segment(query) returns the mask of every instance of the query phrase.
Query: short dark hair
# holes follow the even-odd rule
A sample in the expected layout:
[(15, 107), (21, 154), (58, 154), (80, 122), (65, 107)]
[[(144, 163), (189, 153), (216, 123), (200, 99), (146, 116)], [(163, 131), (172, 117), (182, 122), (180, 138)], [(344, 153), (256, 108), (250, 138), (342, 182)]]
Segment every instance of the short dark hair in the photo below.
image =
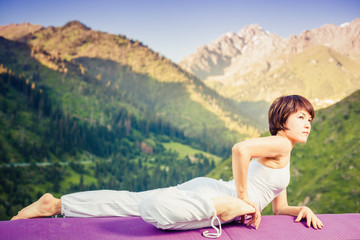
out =
[(281, 130), (288, 130), (285, 126), (287, 120), (290, 115), (302, 109), (306, 110), (311, 116), (313, 120), (315, 116), (314, 108), (311, 103), (305, 98), (301, 96), (297, 95), (291, 95), (287, 96), (283, 96), (278, 98), (274, 101), (270, 107), (268, 114), (269, 128), (271, 135), (275, 135)]

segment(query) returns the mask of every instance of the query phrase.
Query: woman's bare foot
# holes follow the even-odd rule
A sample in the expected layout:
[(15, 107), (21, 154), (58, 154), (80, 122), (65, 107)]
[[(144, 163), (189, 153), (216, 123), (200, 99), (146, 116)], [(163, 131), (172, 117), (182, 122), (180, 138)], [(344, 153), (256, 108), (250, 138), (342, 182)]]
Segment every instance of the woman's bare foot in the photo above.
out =
[(238, 198), (229, 196), (224, 196), (215, 198), (211, 199), (213, 200), (217, 214), (220, 218), (222, 221), (227, 222), (237, 217), (242, 216), (246, 214), (250, 214), (255, 213), (255, 208), (248, 204), (244, 201)]
[(25, 219), (31, 218), (44, 217), (56, 215), (61, 213), (61, 200), (56, 198), (51, 194), (49, 193), (45, 193), (39, 200), (28, 206), (19, 211), (17, 215), (12, 218), (11, 220)]

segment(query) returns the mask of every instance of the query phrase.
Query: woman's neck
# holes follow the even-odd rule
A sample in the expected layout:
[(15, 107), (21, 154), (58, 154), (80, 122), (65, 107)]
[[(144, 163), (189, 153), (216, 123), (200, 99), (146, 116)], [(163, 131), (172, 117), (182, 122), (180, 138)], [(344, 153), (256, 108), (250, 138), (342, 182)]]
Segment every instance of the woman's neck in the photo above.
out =
[(293, 139), (289, 138), (285, 132), (283, 131), (277, 131), (279, 132), (275, 135), (278, 136), (283, 137), (287, 139), (291, 142), (292, 147), (293, 149), (296, 143)]

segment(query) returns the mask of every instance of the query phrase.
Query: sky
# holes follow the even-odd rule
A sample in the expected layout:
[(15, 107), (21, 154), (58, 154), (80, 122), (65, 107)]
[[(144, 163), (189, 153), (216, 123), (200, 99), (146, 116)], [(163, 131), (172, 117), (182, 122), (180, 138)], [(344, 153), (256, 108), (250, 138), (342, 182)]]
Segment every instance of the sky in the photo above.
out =
[(259, 24), (263, 29), (287, 39), (292, 34), (298, 35), (305, 30), (310, 30), (326, 24), (333, 24), (340, 25), (360, 17), (360, 0), (304, 0), (300, 1), (280, 0), (190, 0), (73, 0), (0, 0), (0, 25), (16, 24), (26, 22), (34, 24), (39, 24), (45, 27), (52, 26), (56, 27), (65, 25), (69, 21), (78, 20), (92, 29), (115, 34), (120, 34), (134, 40), (138, 40), (150, 48), (175, 62), (179, 62), (184, 57), (194, 52), (201, 45), (208, 44), (228, 32), (238, 33), (244, 26), (252, 24)]

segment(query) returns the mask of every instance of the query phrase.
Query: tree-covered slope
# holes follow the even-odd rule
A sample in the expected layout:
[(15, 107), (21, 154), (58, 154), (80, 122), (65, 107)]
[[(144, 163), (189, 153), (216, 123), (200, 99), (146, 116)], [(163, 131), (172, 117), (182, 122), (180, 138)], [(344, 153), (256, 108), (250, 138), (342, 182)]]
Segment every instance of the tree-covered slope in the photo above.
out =
[[(357, 91), (340, 102), (325, 109), (316, 111), (316, 115), (312, 127), (312, 132), (307, 143), (295, 146), (292, 152), (291, 163), (291, 180), (288, 190), (288, 199), (290, 204), (295, 205), (299, 205), (306, 204), (318, 213), (333, 213), (360, 212), (360, 171), (360, 154), (359, 150), (360, 140), (359, 134), (360, 130), (360, 91)], [(231, 162), (231, 157), (222, 163), (208, 174), (209, 177), (228, 179), (232, 179)], [(263, 214), (267, 214), (271, 213), (271, 209), (267, 208)]]
[[(208, 153), (191, 148), (192, 140), (185, 137), (183, 132), (162, 119), (148, 114), (132, 113), (134, 106), (126, 105), (119, 107), (113, 113), (111, 121), (105, 126), (96, 121), (81, 119), (64, 112), (58, 104), (49, 97), (51, 90), (41, 87), (21, 76), (17, 76), (9, 70), (0, 65), (0, 126), (0, 198), (0, 220), (7, 220), (22, 208), (34, 201), (45, 192), (50, 192), (57, 196), (76, 191), (95, 189), (122, 189), (138, 191), (175, 185), (197, 176), (202, 176), (215, 167), (215, 162), (219, 158)], [(184, 149), (176, 151), (174, 149), (179, 146)]]

